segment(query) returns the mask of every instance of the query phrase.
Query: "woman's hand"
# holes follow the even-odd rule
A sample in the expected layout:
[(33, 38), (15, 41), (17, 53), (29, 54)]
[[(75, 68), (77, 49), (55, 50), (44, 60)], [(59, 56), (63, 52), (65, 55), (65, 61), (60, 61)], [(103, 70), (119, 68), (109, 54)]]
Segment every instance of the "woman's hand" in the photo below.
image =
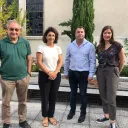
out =
[(52, 80), (56, 79), (57, 75), (55, 72), (49, 72), (48, 75), (49, 75), (49, 79)]

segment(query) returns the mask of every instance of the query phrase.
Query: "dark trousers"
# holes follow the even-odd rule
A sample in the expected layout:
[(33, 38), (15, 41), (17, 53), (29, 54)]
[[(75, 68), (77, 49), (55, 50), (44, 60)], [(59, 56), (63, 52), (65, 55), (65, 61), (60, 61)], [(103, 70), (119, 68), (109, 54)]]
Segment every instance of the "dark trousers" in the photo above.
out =
[(87, 95), (86, 91), (87, 92), (88, 76), (89, 72), (87, 71), (75, 71), (69, 70), (69, 82), (71, 91), (70, 94), (70, 105), (71, 109), (70, 111), (74, 113), (75, 113), (76, 108), (76, 104), (77, 88), (79, 87), (81, 99), (81, 109), (80, 107), (81, 111), (81, 114), (85, 115), (86, 114), (87, 100)]
[(58, 73), (56, 79), (54, 80), (50, 80), (48, 79), (48, 75), (45, 73), (41, 71), (39, 71), (38, 83), (39, 85), (41, 97), (41, 101), (42, 115), (44, 117), (53, 117), (54, 115), (55, 110), (55, 106), (57, 94), (60, 84), (61, 79), (61, 75), (62, 74)]
[(118, 86), (119, 80), (119, 68), (117, 67), (107, 67), (107, 66), (105, 67), (99, 66), (97, 70), (97, 77), (99, 89), (101, 100), (102, 98), (103, 110), (105, 114), (109, 114), (109, 116), (111, 120), (115, 120), (116, 118), (116, 94)]

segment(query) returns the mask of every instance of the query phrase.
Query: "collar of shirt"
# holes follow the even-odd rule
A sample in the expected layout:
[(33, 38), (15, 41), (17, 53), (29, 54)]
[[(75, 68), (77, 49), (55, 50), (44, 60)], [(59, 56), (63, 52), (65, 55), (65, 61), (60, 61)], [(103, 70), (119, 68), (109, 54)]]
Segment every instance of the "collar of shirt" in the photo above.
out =
[[(81, 47), (89, 42), (85, 39), (84, 39), (82, 43), (79, 47)], [(72, 43), (78, 47), (76, 40), (75, 39)]]
[[(10, 39), (8, 38), (10, 37), (5, 37), (3, 40), (7, 41), (8, 43), (12, 43)], [(20, 37), (19, 36), (17, 43), (21, 43), (22, 42), (22, 38)]]

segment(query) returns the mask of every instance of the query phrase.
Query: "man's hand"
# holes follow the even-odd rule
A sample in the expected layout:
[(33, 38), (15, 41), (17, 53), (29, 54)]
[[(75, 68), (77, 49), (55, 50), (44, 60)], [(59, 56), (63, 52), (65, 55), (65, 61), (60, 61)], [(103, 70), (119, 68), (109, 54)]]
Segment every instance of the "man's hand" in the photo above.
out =
[(92, 77), (88, 77), (88, 82), (92, 80), (93, 78)]
[(64, 75), (65, 79), (68, 79), (68, 75)]

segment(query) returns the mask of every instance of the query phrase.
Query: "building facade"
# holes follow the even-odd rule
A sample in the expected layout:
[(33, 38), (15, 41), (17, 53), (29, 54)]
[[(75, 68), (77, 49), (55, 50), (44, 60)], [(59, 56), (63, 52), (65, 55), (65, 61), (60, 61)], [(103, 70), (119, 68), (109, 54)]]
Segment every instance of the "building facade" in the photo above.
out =
[[(42, 43), (42, 36), (43, 32), (47, 27), (52, 26), (56, 28), (59, 32), (60, 36), (59, 40), (58, 45), (60, 45), (63, 51), (63, 54), (65, 57), (66, 47), (70, 41), (70, 39), (66, 36), (61, 36), (61, 32), (65, 29), (69, 29), (70, 28), (58, 26), (58, 24), (64, 21), (67, 21), (72, 18), (72, 10), (73, 0), (19, 0), (19, 8), (21, 8), (26, 11), (30, 13), (29, 17), (28, 17), (30, 22), (29, 25), (32, 26), (32, 30), (26, 38), (29, 40), (32, 48), (32, 56), (35, 56), (37, 46)], [(94, 41), (98, 42), (101, 31), (102, 28), (106, 25), (111, 25), (114, 29), (116, 40), (120, 41), (123, 44), (125, 38), (128, 38), (128, 24), (127, 26), (128, 20), (128, 15), (127, 10), (128, 4), (128, 0), (106, 0), (108, 1), (102, 0), (94, 0), (95, 17), (94, 22), (95, 26), (95, 30), (93, 34), (94, 36)]]

